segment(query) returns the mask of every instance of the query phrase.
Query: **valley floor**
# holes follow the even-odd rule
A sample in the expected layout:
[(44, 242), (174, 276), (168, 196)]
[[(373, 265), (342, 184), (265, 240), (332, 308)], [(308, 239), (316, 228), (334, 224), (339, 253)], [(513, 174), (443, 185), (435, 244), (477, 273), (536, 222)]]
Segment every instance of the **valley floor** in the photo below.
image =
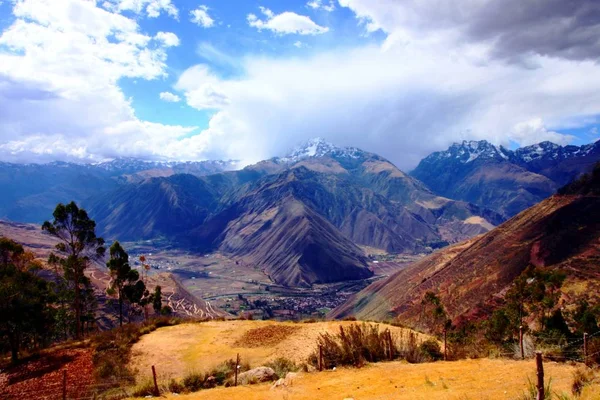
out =
[[(480, 359), (419, 364), (408, 364), (404, 362), (393, 362), (373, 364), (360, 369), (341, 369), (317, 373), (301, 373), (289, 387), (275, 388), (270, 384), (211, 389), (185, 395), (168, 395), (168, 399), (193, 400), (232, 399), (259, 400), (345, 399), (350, 398), (357, 400), (410, 399), (445, 400), (454, 399), (458, 400), (475, 399), (482, 400), (519, 399), (527, 389), (528, 380), (535, 381), (535, 364), (533, 360), (519, 361)], [(544, 363), (546, 378), (550, 379), (553, 395), (568, 394), (571, 399), (572, 374), (576, 367), (564, 364), (552, 363)], [(588, 400), (600, 398), (600, 388), (589, 386), (584, 391), (580, 399)]]

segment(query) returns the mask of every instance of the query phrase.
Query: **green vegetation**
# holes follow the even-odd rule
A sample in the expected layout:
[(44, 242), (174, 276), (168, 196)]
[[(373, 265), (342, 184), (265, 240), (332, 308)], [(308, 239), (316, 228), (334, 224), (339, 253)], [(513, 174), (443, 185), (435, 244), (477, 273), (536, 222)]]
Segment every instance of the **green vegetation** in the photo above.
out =
[(129, 264), (129, 256), (117, 240), (110, 248), (110, 258), (106, 265), (109, 268), (112, 280), (110, 289), (118, 294), (119, 306), (119, 323), (121, 327), (123, 323), (123, 306), (125, 300), (132, 304), (140, 304), (146, 291), (146, 287), (143, 281), (139, 280), (139, 273), (131, 268)]
[(22, 246), (7, 238), (0, 238), (0, 339), (0, 350), (6, 351), (5, 345), (10, 348), (12, 362), (16, 363), (23, 348), (33, 348), (42, 343), (48, 343), (51, 339), (55, 297), (50, 289), (48, 282), (36, 275), (39, 265), (34, 261), (31, 253), (25, 252)]
[[(530, 266), (513, 281), (502, 302), (496, 306), (487, 319), (459, 320), (454, 324), (449, 320), (444, 306), (437, 295), (431, 292), (426, 293), (422, 301), (422, 319), (433, 333), (442, 339), (444, 330), (447, 334), (448, 358), (454, 360), (463, 358), (486, 357), (492, 355), (512, 355), (520, 357), (520, 330), (524, 336), (524, 354), (529, 357), (534, 349), (543, 349), (546, 357), (562, 361), (570, 359), (583, 360), (582, 343), (583, 334), (600, 331), (598, 324), (600, 317), (600, 305), (591, 306), (587, 300), (580, 300), (575, 307), (566, 308), (564, 303), (559, 303), (561, 288), (566, 276), (560, 271), (537, 268)], [(588, 363), (600, 363), (600, 338), (591, 336), (588, 340)]]
[(83, 334), (82, 322), (83, 322), (85, 301), (84, 297), (85, 289), (89, 287), (90, 282), (84, 273), (91, 259), (101, 257), (105, 254), (104, 240), (95, 236), (95, 222), (89, 218), (86, 211), (72, 202), (66, 205), (59, 203), (53, 213), (54, 220), (51, 222), (47, 221), (42, 225), (42, 229), (59, 240), (56, 249), (60, 255), (52, 253), (48, 259), (50, 265), (60, 265), (64, 272), (63, 277), (67, 284), (66, 289), (72, 289), (74, 293), (73, 302), (75, 331), (74, 335), (76, 339), (80, 339)]

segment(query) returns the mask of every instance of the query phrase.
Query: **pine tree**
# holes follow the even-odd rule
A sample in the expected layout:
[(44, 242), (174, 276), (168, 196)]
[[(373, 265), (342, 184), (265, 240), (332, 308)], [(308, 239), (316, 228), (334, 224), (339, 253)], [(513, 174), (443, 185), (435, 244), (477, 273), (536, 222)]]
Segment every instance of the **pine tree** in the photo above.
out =
[(50, 254), (49, 263), (57, 263), (62, 266), (65, 279), (73, 285), (74, 295), (75, 327), (75, 336), (78, 340), (82, 335), (82, 286), (90, 283), (84, 273), (90, 261), (101, 257), (105, 254), (104, 239), (95, 236), (95, 222), (89, 217), (84, 209), (80, 209), (73, 201), (72, 202), (66, 205), (59, 203), (53, 213), (54, 220), (51, 222), (47, 221), (42, 225), (42, 229), (58, 239), (59, 243), (55, 246), (61, 256)]

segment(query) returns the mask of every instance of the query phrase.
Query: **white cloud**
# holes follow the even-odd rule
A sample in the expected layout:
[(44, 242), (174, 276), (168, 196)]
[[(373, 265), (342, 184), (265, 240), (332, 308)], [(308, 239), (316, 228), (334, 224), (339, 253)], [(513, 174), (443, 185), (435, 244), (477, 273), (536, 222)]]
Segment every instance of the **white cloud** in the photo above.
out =
[(107, 0), (102, 3), (103, 7), (110, 11), (117, 12), (131, 11), (137, 14), (141, 14), (145, 11), (148, 17), (155, 18), (160, 16), (161, 12), (165, 12), (172, 17), (176, 19), (178, 18), (178, 9), (172, 4), (171, 0)]
[(295, 41), (293, 45), (298, 48), (301, 48), (305, 46), (303, 42), (299, 41)]
[(327, 12), (331, 12), (335, 10), (335, 5), (333, 0), (329, 0), (329, 4), (323, 4), (323, 0), (312, 0), (307, 3), (306, 6), (317, 10), (319, 9)]
[(196, 24), (205, 28), (211, 28), (214, 24), (214, 19), (209, 16), (208, 12), (209, 8), (205, 5), (201, 5), (196, 9), (190, 12), (191, 17), (191, 21)]
[(193, 132), (195, 127), (171, 126), (146, 122), (138, 120), (130, 103), (118, 86), (118, 81), (123, 78), (151, 80), (166, 77), (166, 48), (174, 43), (173, 37), (165, 31), (154, 38), (142, 32), (135, 20), (96, 6), (93, 2), (74, 0), (19, 0), (13, 6), (14, 22), (0, 34), (0, 44), (5, 50), (0, 53), (0, 158), (5, 160), (47, 161), (57, 159), (98, 159), (122, 155), (137, 155), (158, 158), (178, 155), (174, 149), (180, 138)]
[(575, 138), (572, 135), (562, 134), (548, 130), (541, 118), (534, 118), (530, 120), (517, 123), (509, 133), (509, 138), (523, 146), (539, 143), (545, 141), (550, 141), (561, 145), (565, 145), (571, 142)]
[(190, 106), (200, 110), (210, 110), (221, 109), (229, 104), (229, 100), (226, 94), (229, 83), (220, 81), (216, 76), (212, 74), (207, 65), (197, 65), (185, 71), (180, 77), (175, 87), (176, 89), (185, 91), (186, 101)]
[(179, 46), (180, 42), (179, 38), (174, 33), (170, 32), (161, 32), (163, 31), (159, 32), (155, 35), (155, 39), (161, 41), (164, 45), (166, 47), (174, 47)]
[(565, 144), (572, 137), (556, 132), (564, 124), (575, 125), (587, 120), (590, 115), (600, 114), (600, 70), (594, 62), (578, 62), (538, 57), (539, 69), (531, 70), (498, 61), (480, 59), (478, 48), (446, 48), (444, 43), (390, 44), (385, 51), (379, 46), (332, 50), (314, 55), (306, 59), (251, 57), (245, 60), (245, 78), (219, 79), (204, 65), (188, 69), (180, 78), (176, 88), (184, 93), (188, 104), (199, 109), (212, 108), (219, 110), (210, 121), (210, 126), (196, 138), (189, 138), (188, 147), (200, 146), (206, 154), (218, 154), (220, 158), (241, 159), (248, 163), (281, 154), (301, 140), (319, 136), (341, 145), (353, 145), (381, 154), (405, 169), (413, 168), (423, 156), (463, 139), (486, 139), (495, 143), (508, 145), (513, 140), (524, 146), (534, 141), (549, 140)]
[(261, 20), (254, 14), (248, 14), (247, 19), (249, 25), (258, 29), (259, 30), (267, 29), (279, 34), (289, 34), (312, 35), (316, 35), (325, 33), (329, 31), (328, 27), (319, 26), (308, 17), (287, 11), (276, 15), (269, 9), (262, 7), (259, 8), (266, 18), (266, 20)]
[(196, 48), (196, 54), (200, 57), (214, 64), (236, 68), (239, 67), (241, 60), (217, 48), (209, 42), (203, 41), (199, 42)]
[(177, 95), (170, 92), (161, 92), (159, 96), (161, 100), (163, 100), (169, 102), (180, 102), (181, 100), (181, 98)]
[[(122, 155), (162, 158), (194, 159), (203, 158), (241, 159), (248, 163), (283, 153), (300, 140), (321, 136), (337, 144), (358, 146), (383, 155), (405, 169), (412, 167), (424, 156), (461, 139), (485, 139), (504, 145), (513, 140), (523, 145), (544, 139), (566, 144), (572, 137), (560, 133), (561, 129), (585, 127), (597, 122), (600, 114), (600, 69), (593, 60), (571, 61), (565, 58), (530, 55), (532, 70), (491, 55), (494, 43), (464, 40), (449, 17), (439, 18), (439, 29), (423, 28), (423, 19), (393, 8), (409, 2), (340, 0), (341, 5), (352, 3), (353, 9), (370, 30), (384, 29), (388, 37), (382, 45), (333, 48), (304, 57), (248, 55), (238, 60), (241, 73), (229, 79), (221, 78), (206, 65), (191, 66), (179, 76), (175, 88), (190, 107), (215, 111), (206, 129), (198, 135), (195, 127), (173, 126), (140, 121), (117, 84), (120, 79), (163, 79), (167, 74), (167, 48), (175, 43), (172, 36), (142, 32), (136, 20), (80, 0), (20, 0), (14, 4), (15, 21), (0, 35), (0, 131), (0, 160), (96, 159)], [(298, 32), (309, 28), (282, 28), (279, 15), (262, 8), (265, 21), (249, 16), (249, 22), (277, 33)], [(197, 48), (210, 63), (227, 64), (231, 57), (209, 44)], [(382, 12), (377, 12), (374, 3), (379, 4)]]

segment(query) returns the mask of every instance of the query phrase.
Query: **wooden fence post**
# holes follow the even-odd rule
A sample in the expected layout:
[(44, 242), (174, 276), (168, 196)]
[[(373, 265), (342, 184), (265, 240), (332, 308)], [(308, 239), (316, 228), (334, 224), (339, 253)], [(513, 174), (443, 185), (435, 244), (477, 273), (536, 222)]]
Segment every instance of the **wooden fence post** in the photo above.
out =
[(322, 371), (323, 369), (323, 346), (321, 345), (319, 345), (319, 371)]
[(67, 399), (67, 371), (65, 370), (63, 370), (62, 392), (62, 399), (65, 400)]
[(158, 397), (160, 395), (158, 386), (157, 381), (155, 366), (153, 364), (152, 366), (152, 372), (153, 376), (154, 388), (155, 396), (157, 396)]
[(524, 360), (524, 354), (523, 335), (523, 325), (519, 326), (519, 339), (520, 347), (521, 359)]
[(237, 386), (238, 380), (238, 374), (240, 359), (239, 353), (238, 353), (236, 358), (235, 373), (235, 377), (234, 386)]
[(587, 338), (588, 334), (586, 333), (584, 333), (583, 338), (583, 346), (584, 360), (584, 364), (588, 365), (587, 364)]
[(537, 396), (537, 400), (545, 400), (544, 375), (542, 356), (542, 353), (538, 351), (536, 354), (537, 379), (537, 389), (538, 391)]

